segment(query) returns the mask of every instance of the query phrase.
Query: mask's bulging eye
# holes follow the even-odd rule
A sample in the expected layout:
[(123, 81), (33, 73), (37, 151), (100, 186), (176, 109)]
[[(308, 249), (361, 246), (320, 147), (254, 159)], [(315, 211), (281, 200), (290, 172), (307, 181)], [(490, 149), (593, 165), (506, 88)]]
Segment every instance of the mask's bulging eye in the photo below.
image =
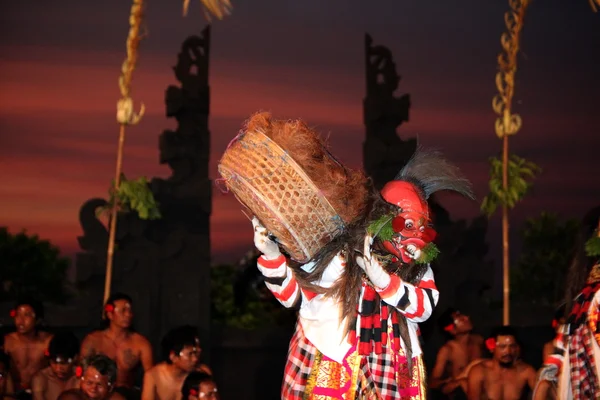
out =
[(395, 232), (401, 232), (405, 227), (405, 219), (401, 216), (396, 216), (392, 221), (392, 227)]
[(415, 229), (414, 228), (414, 221), (409, 219), (408, 218), (405, 222), (405, 228), (411, 230)]

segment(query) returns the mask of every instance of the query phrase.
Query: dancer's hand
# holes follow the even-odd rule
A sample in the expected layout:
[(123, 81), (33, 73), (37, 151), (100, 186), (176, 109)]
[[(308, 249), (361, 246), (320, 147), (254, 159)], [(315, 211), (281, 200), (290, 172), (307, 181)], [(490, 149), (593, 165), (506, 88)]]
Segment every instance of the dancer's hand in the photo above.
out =
[(385, 270), (381, 264), (376, 258), (372, 256), (371, 250), (372, 240), (371, 236), (367, 235), (364, 242), (363, 257), (357, 257), (357, 263), (365, 272), (372, 283), (381, 290), (386, 288), (389, 284), (391, 280), (390, 275)]
[(254, 230), (254, 243), (256, 248), (263, 254), (265, 259), (270, 260), (275, 259), (281, 255), (278, 244), (273, 241), (269, 239), (267, 229), (264, 227), (262, 225), (256, 217), (253, 216), (252, 223)]

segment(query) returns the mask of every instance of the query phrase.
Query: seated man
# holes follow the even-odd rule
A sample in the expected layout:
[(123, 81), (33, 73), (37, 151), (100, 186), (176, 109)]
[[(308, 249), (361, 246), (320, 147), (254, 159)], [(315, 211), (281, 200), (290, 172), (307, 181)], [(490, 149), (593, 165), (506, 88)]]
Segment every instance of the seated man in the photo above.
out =
[(43, 369), (34, 375), (32, 382), (32, 390), (33, 400), (54, 400), (65, 390), (76, 388), (79, 386), (79, 380), (75, 374), (74, 367), (79, 349), (79, 342), (75, 336), (70, 332), (56, 334), (50, 341), (47, 356), (51, 365)]
[(10, 333), (5, 336), (4, 348), (11, 360), (11, 373), (15, 387), (16, 392), (30, 392), (31, 382), (32, 378), (38, 371), (47, 366), (47, 360), (45, 354), (49, 344), (52, 335), (47, 332), (39, 330), (39, 325), (43, 318), (44, 312), (42, 304), (32, 299), (23, 299), (18, 301), (15, 307), (11, 312), (11, 315), (14, 320), (16, 332)]
[(117, 369), (116, 387), (130, 388), (134, 387), (135, 369), (141, 364), (145, 372), (153, 366), (152, 349), (150, 343), (145, 337), (131, 330), (133, 316), (132, 305), (132, 300), (128, 295), (118, 293), (111, 296), (106, 303), (104, 311), (108, 327), (103, 330), (93, 332), (86, 336), (82, 343), (80, 352), (83, 357), (98, 354), (104, 354), (117, 363)]
[(117, 367), (116, 363), (105, 355), (95, 355), (84, 360), (82, 368), (82, 376), (80, 382), (80, 390), (88, 400), (126, 400), (123, 396), (114, 392), (117, 375)]
[(201, 372), (192, 372), (186, 377), (181, 390), (182, 400), (195, 400), (199, 399), (214, 400), (218, 400), (220, 399), (215, 381), (211, 375)]
[(165, 336), (162, 342), (162, 352), (164, 361), (158, 364), (145, 373), (142, 395), (142, 400), (177, 400), (181, 399), (181, 389), (184, 381), (188, 374), (196, 370), (201, 349), (198, 346), (198, 338), (194, 331), (190, 330), (188, 326), (184, 326), (172, 330)]
[[(565, 313), (565, 304), (563, 304), (558, 308), (556, 310), (552, 322), (552, 327), (556, 335), (556, 330), (560, 325), (564, 324), (566, 319), (564, 315)], [(548, 359), (549, 356), (553, 353), (554, 349), (554, 341), (553, 339), (545, 343), (543, 347), (542, 354), (542, 362)]]
[(491, 337), (486, 341), (486, 345), (492, 354), (492, 359), (482, 361), (471, 368), (467, 379), (468, 395), (469, 400), (491, 399), (498, 400), (516, 400), (521, 399), (527, 386), (533, 391), (536, 379), (536, 371), (529, 365), (518, 359), (519, 351), (518, 339), (515, 330), (508, 325), (495, 329)]
[(482, 357), (483, 338), (479, 335), (472, 333), (473, 326), (469, 317), (459, 311), (450, 308), (443, 313), (439, 318), (438, 323), (442, 331), (449, 339), (441, 348), (438, 353), (435, 365), (432, 371), (430, 384), (430, 388), (440, 390), (443, 394), (448, 395), (452, 398), (459, 396), (463, 397), (466, 392), (467, 367), (474, 361)]

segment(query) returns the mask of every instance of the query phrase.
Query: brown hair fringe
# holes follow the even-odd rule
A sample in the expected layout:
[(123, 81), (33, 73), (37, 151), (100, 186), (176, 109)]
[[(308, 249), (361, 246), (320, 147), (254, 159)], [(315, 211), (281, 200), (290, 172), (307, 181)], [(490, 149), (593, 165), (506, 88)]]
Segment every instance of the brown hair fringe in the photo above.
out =
[(253, 115), (246, 123), (246, 130), (257, 131), (263, 133), (285, 150), (304, 171), (325, 197), (346, 225), (351, 223), (356, 217), (364, 212), (367, 202), (367, 184), (368, 180), (362, 171), (348, 168), (341, 163), (329, 152), (327, 143), (321, 138), (319, 134), (310, 128), (302, 120), (274, 120), (269, 112), (261, 112)]

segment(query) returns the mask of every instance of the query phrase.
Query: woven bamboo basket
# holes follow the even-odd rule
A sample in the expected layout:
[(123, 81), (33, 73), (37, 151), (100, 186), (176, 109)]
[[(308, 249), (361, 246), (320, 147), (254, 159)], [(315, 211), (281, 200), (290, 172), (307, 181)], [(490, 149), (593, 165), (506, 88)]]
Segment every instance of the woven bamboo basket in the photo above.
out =
[(233, 192), (242, 205), (248, 208), (275, 237), (280, 245), (293, 260), (300, 262), (307, 262), (325, 245), (343, 231), (344, 223), (325, 197), (298, 164), (293, 160), (291, 156), (266, 135), (255, 131), (245, 131), (227, 149), (219, 162), (218, 171), (224, 179), (227, 187)]

